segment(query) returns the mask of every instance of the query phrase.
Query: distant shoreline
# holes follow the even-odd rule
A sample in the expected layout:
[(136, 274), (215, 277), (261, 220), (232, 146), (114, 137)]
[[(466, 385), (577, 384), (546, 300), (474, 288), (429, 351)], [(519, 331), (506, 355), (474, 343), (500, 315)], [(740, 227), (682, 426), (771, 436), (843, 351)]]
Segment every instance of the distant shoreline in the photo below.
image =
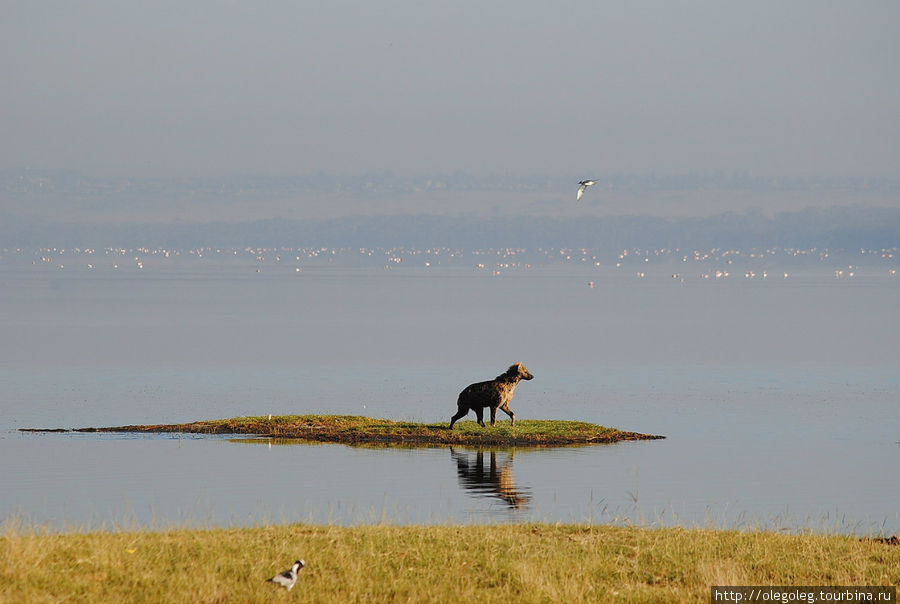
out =
[(663, 436), (620, 430), (583, 422), (550, 420), (520, 420), (514, 427), (505, 421), (483, 428), (473, 421), (460, 421), (452, 431), (445, 422), (428, 424), (377, 419), (360, 416), (328, 415), (292, 415), (288, 416), (261, 416), (199, 421), (176, 424), (131, 425), (112, 427), (94, 427), (70, 429), (54, 428), (50, 429), (26, 428), (20, 432), (145, 433), (230, 434), (320, 442), (355, 444), (472, 445), (516, 446), (552, 446), (606, 444), (624, 441), (664, 439)]

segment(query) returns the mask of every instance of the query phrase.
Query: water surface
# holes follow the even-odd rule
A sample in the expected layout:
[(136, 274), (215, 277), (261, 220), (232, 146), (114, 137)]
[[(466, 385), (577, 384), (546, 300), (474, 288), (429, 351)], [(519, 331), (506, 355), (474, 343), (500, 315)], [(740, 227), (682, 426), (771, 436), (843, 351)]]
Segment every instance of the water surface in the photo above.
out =
[[(640, 276), (611, 268), (554, 267), (508, 270), (323, 268), (260, 272), (239, 264), (207, 270), (173, 264), (142, 271), (48, 270), (0, 264), (0, 459), (0, 482), (0, 519), (15, 515), (51, 527), (213, 525), (292, 521), (337, 522), (505, 522), (526, 520), (806, 528), (857, 533), (898, 531), (900, 380), (897, 376), (900, 288), (886, 270), (860, 271), (854, 279), (835, 278), (832, 270), (791, 271), (790, 278), (675, 279), (670, 266)], [(519, 386), (512, 406), (518, 417), (580, 420), (667, 436), (666, 440), (559, 449), (365, 448), (169, 435), (21, 434), (22, 427), (72, 427), (179, 422), (245, 415), (301, 413), (347, 413), (416, 421), (450, 420), (458, 392), (470, 382), (493, 378), (514, 361), (522, 361), (537, 378)]]

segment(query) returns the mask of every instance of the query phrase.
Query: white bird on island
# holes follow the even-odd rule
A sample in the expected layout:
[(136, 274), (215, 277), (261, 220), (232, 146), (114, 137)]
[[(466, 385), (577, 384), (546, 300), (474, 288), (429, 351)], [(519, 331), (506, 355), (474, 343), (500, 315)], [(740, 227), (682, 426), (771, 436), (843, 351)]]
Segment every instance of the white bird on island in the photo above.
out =
[(284, 587), (289, 591), (293, 588), (297, 580), (299, 570), (306, 565), (303, 560), (297, 560), (290, 569), (278, 574), (266, 581), (276, 583)]
[(579, 201), (583, 195), (586, 188), (595, 184), (595, 181), (587, 179), (589, 180), (583, 180), (579, 182), (579, 187), (576, 196), (576, 201)]

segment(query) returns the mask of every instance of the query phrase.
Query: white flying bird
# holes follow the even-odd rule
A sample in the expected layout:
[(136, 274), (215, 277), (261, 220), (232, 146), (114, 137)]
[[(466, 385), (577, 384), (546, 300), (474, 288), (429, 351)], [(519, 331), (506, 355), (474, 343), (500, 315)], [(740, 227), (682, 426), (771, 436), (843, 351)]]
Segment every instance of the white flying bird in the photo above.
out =
[(293, 588), (297, 580), (299, 571), (305, 564), (303, 560), (297, 560), (290, 569), (278, 574), (266, 581), (276, 583), (284, 587), (289, 591)]
[(576, 201), (580, 200), (583, 195), (586, 188), (595, 184), (595, 181), (591, 180), (584, 180), (579, 182), (579, 187), (576, 196)]

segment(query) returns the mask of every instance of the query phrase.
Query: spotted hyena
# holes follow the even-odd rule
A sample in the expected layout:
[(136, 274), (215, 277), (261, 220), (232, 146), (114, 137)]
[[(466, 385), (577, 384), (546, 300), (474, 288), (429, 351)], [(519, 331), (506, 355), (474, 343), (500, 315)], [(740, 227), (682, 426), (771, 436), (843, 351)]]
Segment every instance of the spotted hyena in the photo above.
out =
[(451, 418), (450, 425), (451, 430), (456, 421), (467, 415), (470, 410), (475, 412), (479, 424), (484, 427), (483, 410), (486, 406), (490, 408), (490, 424), (495, 425), (497, 408), (503, 410), (511, 419), (511, 425), (515, 425), (515, 416), (508, 406), (512, 398), (516, 387), (520, 380), (531, 380), (534, 376), (520, 363), (514, 363), (507, 371), (493, 380), (471, 384), (460, 393), (457, 404), (458, 406), (457, 413)]

